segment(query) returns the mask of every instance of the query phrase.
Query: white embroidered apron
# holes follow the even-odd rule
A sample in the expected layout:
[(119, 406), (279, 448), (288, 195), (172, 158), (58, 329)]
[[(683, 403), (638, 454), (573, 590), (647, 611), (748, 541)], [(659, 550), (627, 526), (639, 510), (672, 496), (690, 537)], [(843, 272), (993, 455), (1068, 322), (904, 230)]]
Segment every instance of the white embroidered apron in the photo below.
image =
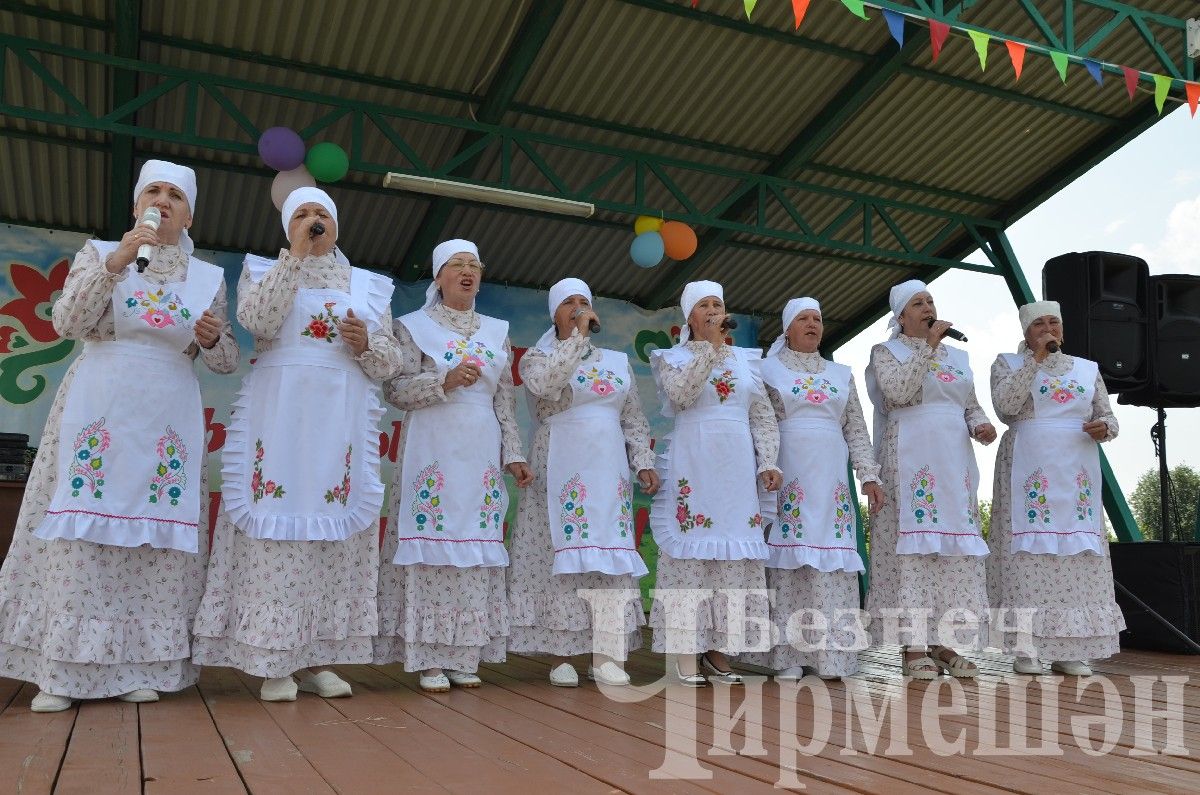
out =
[[(985, 556), (989, 551), (981, 535), (977, 500), (978, 470), (964, 416), (973, 388), (973, 377), (966, 352), (943, 344), (947, 355), (943, 361), (932, 360), (923, 383), (921, 404), (895, 410), (890, 413), (898, 422), (898, 497), (899, 529), (896, 554), (939, 554), (951, 556)], [(902, 363), (912, 356), (913, 351), (894, 339), (885, 344)]]
[[(285, 541), (339, 541), (365, 530), (377, 528), (384, 488), (379, 475), (378, 420), (383, 412), (378, 386), (367, 377), (336, 329), (350, 307), (367, 325), (369, 334), (377, 332), (388, 318), (391, 288), (389, 279), (352, 267), (349, 291), (301, 288), (270, 349), (258, 355), (235, 402), (223, 456), (223, 497), (227, 514), (237, 527), (252, 538)], [(272, 261), (247, 258), (252, 278), (261, 279)]]
[(508, 323), (480, 314), (480, 329), (470, 339), (433, 321), (422, 309), (399, 318), (419, 348), (436, 362), (441, 375), (465, 361), (478, 365), (483, 375), (474, 384), (450, 390), (444, 403), (409, 412), (405, 418), (407, 426), (401, 478), (402, 491), (397, 514), (393, 519), (400, 540), (392, 562), (399, 565), (418, 563), (461, 567), (508, 566), (508, 554), (503, 543), (503, 524), (507, 509), (507, 490), (501, 466), (501, 431), (494, 407), (494, 396), (504, 371), (511, 365), (504, 349)]
[[(194, 342), (194, 324), (224, 286), (222, 268), (190, 258), (186, 281), (153, 284), (129, 266), (125, 278), (114, 286), (112, 298), (116, 341), (86, 343), (65, 403), (58, 446), (58, 482), (44, 520), (34, 532), (38, 538), (79, 540), (125, 547), (143, 546), (197, 553), (201, 499), (201, 463), (206, 453), (202, 400), (192, 360), (182, 353)], [(91, 241), (103, 261), (119, 244), (111, 241)]]
[(549, 526), (555, 551), (553, 574), (568, 574), (592, 572), (640, 577), (649, 572), (635, 547), (630, 469), (619, 415), (633, 381), (626, 354), (612, 350), (598, 349), (578, 365), (571, 377), (572, 401), (569, 409), (549, 417), (549, 449), (546, 485)]
[[(749, 409), (753, 396), (764, 394), (756, 360), (750, 360), (752, 353), (737, 347), (710, 372), (696, 403), (677, 414), (667, 450), (659, 457), (662, 484), (651, 513), (655, 539), (662, 551), (674, 558), (719, 560), (768, 559), (768, 550), (763, 535), (763, 522), (758, 495), (755, 453), (749, 426)], [(679, 356), (681, 349), (672, 349), (655, 355)]]
[(762, 365), (763, 381), (778, 392), (785, 408), (785, 417), (780, 423), (780, 468), (783, 473), (783, 485), (773, 496), (778, 508), (766, 539), (771, 553), (766, 565), (770, 568), (796, 569), (807, 565), (823, 572), (834, 571), (859, 572), (865, 570), (857, 548), (856, 530), (847, 473), (849, 453), (841, 423), (848, 402), (851, 368), (827, 361), (823, 373), (796, 372), (788, 368), (776, 357), (769, 357)]
[[(1038, 371), (1032, 385), (1034, 418), (1012, 424), (1015, 435), (1011, 484), (1012, 537), (1010, 543), (1011, 552), (1058, 555), (1089, 554), (1102, 555), (1103, 525), (1097, 500), (1101, 474), (1097, 442), (1081, 429), (1091, 417), (1098, 366), (1092, 361), (1075, 357), (1072, 369), (1060, 377)], [(1008, 355), (1006, 359), (1015, 370), (1023, 364), (1023, 357)]]

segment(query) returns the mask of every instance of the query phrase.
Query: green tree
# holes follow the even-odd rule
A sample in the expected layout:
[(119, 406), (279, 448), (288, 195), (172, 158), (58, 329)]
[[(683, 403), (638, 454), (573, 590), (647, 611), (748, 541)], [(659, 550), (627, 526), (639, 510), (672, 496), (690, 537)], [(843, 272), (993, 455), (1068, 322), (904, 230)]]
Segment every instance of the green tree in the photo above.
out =
[[(1170, 470), (1170, 479), (1173, 489), (1173, 500), (1169, 508), (1175, 529), (1170, 540), (1192, 539), (1196, 521), (1197, 502), (1200, 497), (1200, 474), (1188, 465), (1180, 464)], [(1129, 500), (1131, 507), (1144, 539), (1162, 540), (1162, 529), (1159, 478), (1158, 468), (1145, 472), (1140, 478)]]

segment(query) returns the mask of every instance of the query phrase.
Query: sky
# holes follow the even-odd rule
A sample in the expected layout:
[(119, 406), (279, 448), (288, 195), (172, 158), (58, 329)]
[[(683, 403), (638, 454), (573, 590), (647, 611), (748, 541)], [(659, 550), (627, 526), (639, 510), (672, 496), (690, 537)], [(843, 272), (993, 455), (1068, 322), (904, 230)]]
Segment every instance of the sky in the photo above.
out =
[[(1131, 254), (1147, 260), (1151, 274), (1200, 274), (1200, 113), (1194, 120), (1183, 105), (1013, 225), (1007, 233), (1033, 292), (1041, 299), (1041, 269), (1046, 260), (1065, 252), (1097, 250)], [(1021, 337), (1016, 307), (1000, 277), (965, 271), (951, 271), (930, 286), (940, 315), (965, 333), (980, 402), (995, 420), (988, 383), (991, 364), (999, 352), (1014, 352)], [(1115, 405), (1115, 410), (1121, 434), (1104, 448), (1127, 498), (1143, 473), (1158, 466), (1149, 432), (1156, 419), (1154, 409)], [(1200, 407), (1167, 411), (1167, 455), (1169, 465), (1187, 464), (1200, 470)], [(837, 350), (834, 357), (861, 374), (868, 363), (871, 345), (886, 339), (886, 317)], [(980, 498), (990, 499), (997, 442), (987, 448), (975, 445), (981, 474)], [(967, 261), (988, 264), (978, 251)], [(870, 404), (862, 393), (870, 427)]]

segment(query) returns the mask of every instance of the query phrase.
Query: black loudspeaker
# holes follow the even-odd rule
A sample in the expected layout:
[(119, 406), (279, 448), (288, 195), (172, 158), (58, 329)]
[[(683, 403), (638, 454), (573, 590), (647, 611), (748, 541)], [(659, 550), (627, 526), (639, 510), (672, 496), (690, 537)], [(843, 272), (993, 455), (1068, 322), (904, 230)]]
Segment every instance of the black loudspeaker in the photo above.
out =
[(1164, 624), (1163, 619), (1195, 642), (1200, 643), (1200, 542), (1154, 542), (1138, 543), (1112, 543), (1110, 549), (1114, 580), (1119, 586), (1115, 594), (1128, 628), (1121, 633), (1120, 642), (1122, 647), (1177, 653), (1196, 654), (1197, 650)]
[(1043, 270), (1043, 294), (1047, 300), (1058, 301), (1061, 307), (1064, 330), (1064, 352), (1096, 361), (1108, 390), (1113, 393), (1144, 387), (1148, 378), (1146, 308), (1149, 291), (1148, 267), (1145, 261), (1128, 255), (1103, 252), (1067, 253), (1047, 261)]
[(1150, 376), (1145, 387), (1122, 394), (1119, 403), (1157, 407), (1200, 407), (1200, 276), (1184, 275), (1163, 275), (1150, 277), (1150, 329), (1149, 340)]

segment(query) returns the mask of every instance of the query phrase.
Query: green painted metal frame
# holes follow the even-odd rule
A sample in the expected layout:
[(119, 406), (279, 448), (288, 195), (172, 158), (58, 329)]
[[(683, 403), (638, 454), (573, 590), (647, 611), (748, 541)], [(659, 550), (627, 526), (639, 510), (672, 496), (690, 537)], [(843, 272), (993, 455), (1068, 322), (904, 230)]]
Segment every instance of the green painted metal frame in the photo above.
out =
[[(119, 239), (130, 227), (133, 189), (134, 185), (133, 164), (134, 138), (128, 134), (113, 134), (110, 146), (110, 160), (108, 215), (108, 239)], [(114, 10), (113, 49), (115, 55), (125, 58), (138, 59), (141, 9), (141, 0), (115, 0)], [(134, 100), (138, 92), (138, 76), (135, 71), (114, 68), (111, 72), (111, 92), (114, 107), (123, 107)]]
[[(538, 176), (557, 188), (553, 192), (519, 182), (503, 169), (499, 179), (485, 184), (593, 202), (598, 208), (625, 215), (660, 214), (692, 224), (801, 243), (826, 253), (894, 259), (928, 268), (958, 267), (961, 263), (934, 255), (910, 242), (890, 248), (846, 241), (861, 237), (861, 228), (847, 233), (866, 218), (879, 218), (904, 240), (901, 224), (890, 214), (894, 210), (936, 221), (973, 237), (1000, 224), (990, 219), (763, 174), (684, 159), (660, 156), (469, 120), (386, 106), (63, 47), (0, 34), (0, 51), (15, 56), (16, 63), (36, 73), (69, 107), (65, 113), (15, 105), (0, 96), (0, 113), (28, 120), (253, 155), (259, 130), (225, 92), (235, 90), (265, 94), (331, 108), (302, 132), (311, 136), (348, 116), (357, 130), (371, 124), (394, 145), (396, 160), (381, 163), (364, 160), (360, 135), (353, 136), (350, 148), (351, 168), (360, 173), (381, 175), (393, 170), (446, 179), (467, 160), (493, 147), (504, 161), (524, 155)], [(89, 112), (84, 102), (48, 73), (36, 57), (38, 53), (132, 71), (159, 81), (129, 102), (98, 115)], [(172, 92), (184, 93), (185, 119), (193, 118), (202, 94), (211, 98), (239, 126), (242, 140), (198, 136), (194, 131), (145, 128), (120, 121)], [(440, 164), (425, 163), (391, 122), (396, 120), (473, 133), (477, 141)], [(749, 222), (722, 217), (725, 201), (708, 205), (689, 195), (672, 171), (722, 178), (739, 186), (732, 196), (760, 209)], [(539, 149), (555, 147), (596, 155), (595, 177), (574, 190), (549, 165)], [(822, 229), (813, 228), (798, 208), (796, 197), (814, 195), (843, 202), (850, 212)], [(656, 181), (677, 201), (681, 209), (665, 211), (645, 198), (647, 185)], [(766, 222), (764, 209), (773, 202), (785, 208), (790, 225)], [(610, 186), (622, 189), (615, 199), (604, 194)]]
[[(485, 99), (474, 116), (477, 120), (491, 124), (500, 122), (532, 67), (564, 7), (564, 0), (535, 0), (519, 27)], [(438, 198), (427, 209), (408, 248), (398, 261), (400, 278), (410, 281), (416, 279), (429, 261), (433, 248), (443, 238), (443, 230), (457, 204), (454, 199)], [(474, 155), (464, 160), (448, 174), (452, 177), (472, 178), (483, 155), (483, 150), (477, 150)], [(484, 133), (469, 131), (462, 137), (457, 156), (472, 149), (484, 137)]]
[[(1113, 0), (1059, 0), (1062, 16), (1061, 28), (1056, 29), (1033, 0), (1021, 0), (1017, 4), (1042, 35), (1041, 41), (1014, 36), (1011, 32), (999, 31), (955, 20), (953, 24), (957, 29), (983, 32), (994, 38), (1015, 41), (1040, 50), (1053, 50), (1064, 53), (1077, 63), (1093, 58), (1097, 47), (1124, 25), (1133, 26), (1166, 75), (1178, 80), (1195, 80), (1195, 60), (1187, 54), (1185, 20), (1144, 10), (1130, 3)], [(941, 1), (913, 0), (902, 2), (895, 0), (870, 0), (871, 5), (904, 14), (910, 14), (947, 21)], [(1077, 9), (1091, 8), (1113, 13), (1113, 17), (1083, 42), (1078, 41), (1076, 25)], [(1171, 55), (1150, 29), (1150, 23), (1177, 32), (1177, 40), (1169, 45), (1177, 50), (1177, 55)], [(1118, 65), (1101, 62), (1104, 70), (1116, 75), (1123, 74)], [(966, 8), (981, 5), (977, 0), (970, 0), (962, 5)]]
[[(924, 45), (914, 37), (898, 49), (889, 43), (870, 57), (840, 92), (840, 101), (827, 106), (802, 130), (798, 132), (780, 154), (765, 168), (764, 173), (779, 176), (789, 176), (796, 173), (814, 159), (821, 149)], [(699, 242), (695, 253), (684, 263), (674, 269), (658, 282), (647, 301), (650, 307), (660, 307), (667, 304), (674, 296), (733, 235), (728, 229), (709, 228)], [(745, 216), (754, 207), (751, 198), (731, 195), (725, 217), (734, 219)], [(957, 6), (945, 12), (952, 19), (959, 10)], [(864, 225), (870, 223), (868, 214), (864, 219)]]

